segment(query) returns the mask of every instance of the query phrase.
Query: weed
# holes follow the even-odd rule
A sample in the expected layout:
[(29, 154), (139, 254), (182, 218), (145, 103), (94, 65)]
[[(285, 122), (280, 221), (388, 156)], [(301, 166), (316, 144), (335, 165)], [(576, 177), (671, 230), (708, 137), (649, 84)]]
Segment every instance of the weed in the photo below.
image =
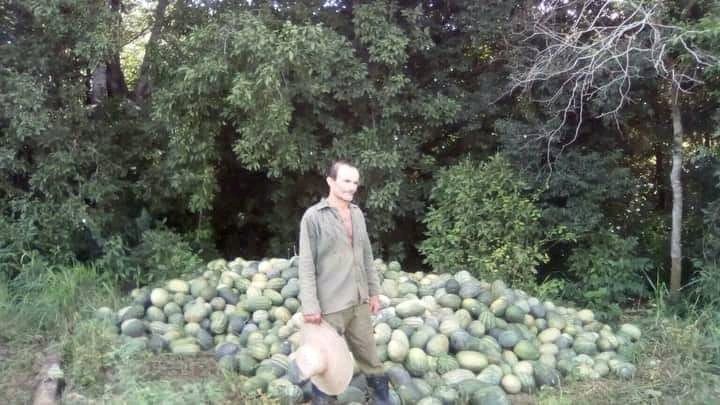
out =
[(69, 389), (78, 388), (97, 391), (98, 387), (102, 387), (106, 379), (106, 374), (111, 366), (109, 358), (109, 354), (118, 340), (116, 327), (105, 322), (91, 319), (78, 322), (74, 329), (72, 334), (67, 336), (63, 345), (63, 358), (69, 381)]
[(610, 378), (591, 381), (581, 381), (551, 389), (543, 389), (538, 395), (538, 403), (543, 404), (583, 403), (602, 404), (713, 404), (720, 395), (720, 376), (713, 374), (712, 358), (708, 350), (707, 327), (718, 329), (720, 324), (707, 325), (707, 314), (703, 312), (689, 319), (684, 319), (668, 314), (658, 314), (658, 308), (669, 308), (662, 302), (648, 310), (627, 314), (623, 321), (631, 321), (639, 325), (644, 333), (640, 341), (622, 354), (637, 365), (638, 372), (633, 380), (627, 381)]
[[(222, 403), (225, 393), (220, 382), (216, 377), (216, 368), (214, 359), (210, 356), (201, 356), (191, 359), (170, 355), (162, 355), (158, 356), (148, 353), (138, 341), (129, 340), (118, 347), (108, 356), (114, 367), (112, 385), (102, 394), (102, 402), (113, 404), (183, 404)], [(208, 370), (208, 375), (176, 373), (179, 367), (187, 368), (187, 362), (195, 362), (194, 370)]]
[(8, 284), (4, 299), (4, 307), (0, 309), (11, 317), (16, 319), (16, 325), (30, 333), (39, 333), (51, 331), (57, 335), (70, 331), (76, 322), (92, 313), (96, 306), (102, 303), (106, 305), (117, 305), (119, 300), (116, 288), (105, 276), (98, 273), (94, 267), (85, 265), (65, 266), (56, 266), (41, 264), (26, 269)]
[(39, 342), (21, 341), (16, 340), (12, 341), (6, 341), (0, 336), (0, 403), (5, 404), (27, 404), (32, 402), (33, 385), (35, 374), (34, 366), (38, 356), (42, 351), (43, 347)]

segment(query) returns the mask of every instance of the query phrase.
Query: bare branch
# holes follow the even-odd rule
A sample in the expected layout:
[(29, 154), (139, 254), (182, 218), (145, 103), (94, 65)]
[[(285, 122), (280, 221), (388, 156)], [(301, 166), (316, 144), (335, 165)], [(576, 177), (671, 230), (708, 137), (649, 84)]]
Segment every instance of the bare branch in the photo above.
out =
[[(681, 92), (688, 92), (695, 85), (703, 83), (697, 75), (698, 69), (718, 62), (717, 58), (694, 46), (690, 38), (699, 32), (661, 22), (662, 3), (658, 2), (631, 2), (579, 0), (550, 0), (542, 2), (534, 11), (534, 19), (523, 41), (534, 56), (529, 63), (521, 63), (511, 77), (512, 87), (510, 92), (523, 91), (532, 101), (545, 105), (558, 118), (558, 124), (533, 136), (546, 137), (549, 145), (561, 139), (561, 135), (568, 125), (574, 125), (574, 130), (570, 140), (560, 150), (577, 140), (587, 109), (585, 104), (600, 95), (612, 101), (612, 105), (596, 113), (595, 118), (612, 116), (616, 120), (622, 109), (633, 101), (631, 95), (632, 85), (640, 79), (652, 77), (667, 80)], [(553, 90), (544, 97), (537, 98), (533, 93), (542, 84)], [(678, 53), (688, 56), (682, 63)]]

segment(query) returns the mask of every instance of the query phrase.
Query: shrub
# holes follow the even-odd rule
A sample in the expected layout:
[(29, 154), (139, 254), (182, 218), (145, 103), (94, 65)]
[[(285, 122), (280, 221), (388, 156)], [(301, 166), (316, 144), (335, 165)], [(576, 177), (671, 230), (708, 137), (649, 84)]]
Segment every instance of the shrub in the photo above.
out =
[(502, 157), (496, 156), (485, 162), (478, 164), (469, 160), (465, 160), (440, 172), (430, 196), (431, 205), (423, 221), (427, 227), (426, 238), (419, 247), (427, 263), (436, 269), (453, 271), (465, 268), (486, 279), (502, 278), (511, 281), (526, 283), (533, 279), (537, 265), (546, 261), (548, 257), (540, 251), (544, 237), (543, 229), (539, 225), (540, 210), (534, 204), (534, 197), (528, 194), (524, 183), (520, 177)]
[(197, 256), (188, 242), (180, 235), (169, 230), (161, 228), (143, 231), (140, 243), (131, 249), (120, 236), (110, 237), (103, 247), (104, 254), (95, 262), (96, 266), (118, 283), (129, 284), (136, 286), (147, 285), (156, 281), (177, 277), (197, 269), (202, 263), (201, 258)]
[(112, 366), (109, 356), (118, 340), (117, 332), (113, 330), (114, 326), (99, 320), (89, 319), (78, 322), (71, 335), (67, 336), (63, 343), (63, 358), (70, 382), (74, 385), (85, 389), (92, 388), (97, 389), (102, 388), (106, 375), (106, 370)]
[(647, 258), (637, 256), (636, 252), (638, 244), (637, 239), (632, 237), (624, 238), (614, 233), (607, 231), (592, 236), (588, 242), (574, 249), (568, 260), (568, 271), (575, 280), (579, 288), (568, 289), (568, 298), (615, 315), (619, 314), (619, 305), (627, 302), (633, 297), (646, 295), (645, 274), (652, 266), (652, 262)]
[(142, 236), (142, 242), (134, 248), (131, 254), (132, 261), (139, 269), (136, 280), (138, 284), (144, 285), (155, 281), (178, 277), (196, 270), (202, 263), (201, 258), (196, 255), (188, 242), (179, 235), (169, 230), (161, 229), (146, 230)]
[(30, 255), (29, 259), (24, 263), (18, 276), (8, 282), (2, 309), (5, 317), (14, 318), (17, 330), (26, 329), (36, 331), (46, 331), (57, 330), (55, 333), (70, 329), (82, 316), (91, 313), (96, 304), (114, 305), (117, 297), (115, 285), (92, 266), (78, 264), (70, 266), (51, 265), (35, 255)]

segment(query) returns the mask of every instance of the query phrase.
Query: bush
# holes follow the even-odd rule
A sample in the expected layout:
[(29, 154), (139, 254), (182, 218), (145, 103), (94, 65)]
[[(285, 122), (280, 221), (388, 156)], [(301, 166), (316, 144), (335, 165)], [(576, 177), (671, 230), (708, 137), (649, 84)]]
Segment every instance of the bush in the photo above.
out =
[(694, 266), (697, 271), (691, 284), (693, 288), (693, 293), (701, 303), (717, 310), (720, 310), (720, 199), (710, 202), (702, 211), (704, 215), (701, 242), (702, 242), (701, 257), (695, 257), (692, 261)]
[(715, 308), (720, 310), (720, 263), (713, 260), (706, 260), (696, 259), (693, 263), (697, 271), (695, 277), (691, 284), (693, 288), (693, 295), (697, 297), (698, 301), (709, 307)]
[(89, 319), (78, 322), (71, 335), (67, 336), (63, 344), (63, 359), (71, 384), (85, 389), (92, 388), (97, 390), (102, 387), (106, 376), (106, 370), (112, 366), (109, 355), (118, 341), (117, 331), (113, 330), (115, 326), (100, 320)]
[(131, 253), (132, 260), (140, 269), (137, 280), (138, 284), (145, 285), (155, 281), (178, 277), (193, 271), (202, 265), (202, 260), (194, 252), (189, 243), (179, 235), (171, 231), (162, 229), (154, 229), (143, 232), (142, 241)]
[(13, 318), (16, 332), (23, 329), (31, 331), (61, 333), (71, 328), (77, 320), (93, 311), (96, 304), (115, 306), (118, 295), (114, 284), (94, 267), (78, 264), (70, 266), (54, 265), (49, 264), (36, 255), (31, 255), (21, 268), (21, 272), (12, 280), (8, 281), (0, 307), (2, 318)]
[(608, 231), (594, 235), (587, 243), (574, 249), (568, 260), (568, 271), (575, 280), (579, 288), (568, 289), (567, 298), (615, 315), (619, 315), (619, 305), (627, 302), (633, 297), (646, 295), (645, 273), (653, 266), (649, 259), (637, 256), (636, 252), (638, 244), (637, 240), (632, 237), (624, 238), (614, 233)]
[(169, 230), (161, 228), (143, 231), (141, 242), (133, 248), (129, 248), (119, 236), (111, 237), (103, 246), (104, 254), (94, 263), (118, 283), (129, 283), (135, 286), (147, 285), (155, 281), (178, 277), (196, 270), (202, 263), (201, 258), (197, 256), (188, 242), (179, 235)]
[(460, 269), (468, 269), (480, 277), (488, 279), (500, 278), (525, 284), (533, 280), (536, 265), (547, 261), (547, 256), (540, 251), (545, 235), (539, 224), (540, 212), (534, 203), (534, 197), (527, 194), (525, 184), (502, 157), (496, 156), (479, 165), (467, 159), (441, 172), (431, 192), (431, 205), (423, 221), (427, 227), (426, 238), (419, 247), (427, 263), (436, 269), (453, 272)]
[[(113, 368), (112, 390), (106, 390), (98, 400), (99, 403), (136, 404), (202, 404), (233, 403), (226, 400), (222, 382), (203, 373), (208, 370), (216, 371), (215, 360), (210, 356), (197, 356), (193, 358), (185, 358), (167, 354), (158, 356), (147, 351), (144, 346), (127, 339), (123, 344), (114, 346), (111, 352), (105, 352), (105, 359)], [(253, 403), (243, 401), (237, 403)]]

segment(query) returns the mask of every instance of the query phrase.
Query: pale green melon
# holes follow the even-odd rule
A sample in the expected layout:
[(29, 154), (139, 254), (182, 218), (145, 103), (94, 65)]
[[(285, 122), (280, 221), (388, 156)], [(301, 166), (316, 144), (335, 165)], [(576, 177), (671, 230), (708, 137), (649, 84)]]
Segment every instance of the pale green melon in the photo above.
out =
[(426, 345), (426, 350), (429, 355), (434, 356), (438, 356), (442, 354), (447, 354), (449, 350), (449, 340), (447, 336), (443, 334), (434, 334), (428, 341)]
[(410, 299), (402, 302), (395, 307), (397, 315), (402, 318), (420, 316), (425, 312), (425, 307), (421, 301), (416, 299)]
[(154, 322), (154, 321), (159, 322), (165, 322), (166, 318), (165, 314), (163, 310), (155, 306), (151, 306), (146, 309), (145, 318), (147, 321)]
[(411, 348), (408, 352), (407, 356), (404, 363), (405, 367), (412, 376), (419, 377), (423, 376), (428, 370), (428, 361), (427, 356), (423, 350), (418, 348)]
[(212, 309), (216, 311), (220, 311), (224, 310), (226, 306), (226, 302), (224, 298), (217, 296), (219, 297), (213, 297), (210, 301), (209, 303)]
[(487, 310), (487, 307), (481, 303), (481, 302), (474, 298), (465, 298), (462, 302), (461, 307), (469, 312), (475, 318), (479, 316), (482, 312)]
[(466, 329), (473, 320), (472, 316), (467, 310), (463, 309), (458, 309), (454, 314), (455, 319), (457, 319), (459, 324), (461, 328)]
[(439, 332), (447, 336), (451, 335), (455, 332), (461, 329), (459, 322), (456, 318), (452, 317), (454, 318), (449, 318), (442, 321), (439, 327)]
[(471, 371), (467, 369), (461, 368), (457, 368), (459, 369), (451, 370), (441, 375), (447, 386), (456, 386), (462, 382), (466, 380), (475, 379), (475, 374)]
[(179, 279), (172, 279), (167, 281), (165, 287), (166, 290), (173, 293), (180, 293), (187, 294), (190, 292), (190, 288), (189, 283), (183, 280)]
[(436, 299), (437, 303), (442, 306), (456, 310), (460, 308), (462, 303), (462, 299), (458, 295), (452, 294), (446, 294)]
[(639, 340), (641, 336), (641, 332), (639, 328), (632, 324), (627, 323), (622, 325), (617, 333), (624, 335), (628, 337), (633, 341)]
[(456, 354), (456, 358), (461, 368), (463, 368), (474, 372), (478, 372), (487, 367), (488, 363), (487, 357), (483, 353), (472, 351), (461, 351)]
[(499, 385), (503, 376), (503, 372), (501, 367), (494, 364), (490, 364), (481, 371), (477, 376), (477, 380), (484, 382), (491, 385)]
[(186, 322), (191, 322), (200, 323), (204, 319), (210, 314), (210, 306), (205, 303), (197, 302), (189, 305), (185, 310), (184, 314), (184, 318)]
[(508, 303), (506, 298), (505, 297), (501, 297), (493, 301), (490, 306), (489, 309), (495, 316), (500, 317), (504, 315), (506, 310), (508, 307)]
[(228, 319), (227, 315), (223, 312), (219, 311), (214, 311), (210, 316), (210, 329), (212, 333), (217, 334), (222, 334), (226, 332), (227, 327), (228, 323)]
[(151, 303), (156, 307), (161, 308), (165, 306), (170, 300), (170, 295), (168, 291), (164, 289), (160, 288), (156, 288), (151, 291), (150, 298)]
[(460, 366), (455, 357), (447, 354), (441, 354), (437, 356), (436, 363), (436, 370), (438, 374), (442, 375), (450, 371), (458, 369)]
[[(277, 291), (270, 289), (267, 289), (263, 290), (263, 296), (267, 297), (270, 301), (272, 306), (277, 306), (282, 305), (283, 302), (285, 298)], [(258, 308), (267, 310), (270, 308)]]
[(501, 384), (503, 388), (507, 393), (512, 394), (516, 394), (520, 393), (522, 389), (522, 385), (520, 379), (516, 375), (510, 374), (506, 374), (508, 375), (503, 376), (501, 380)]
[(122, 322), (121, 327), (121, 333), (126, 336), (133, 337), (137, 337), (144, 336), (146, 328), (144, 322), (138, 319), (131, 318), (133, 319), (128, 319)]

